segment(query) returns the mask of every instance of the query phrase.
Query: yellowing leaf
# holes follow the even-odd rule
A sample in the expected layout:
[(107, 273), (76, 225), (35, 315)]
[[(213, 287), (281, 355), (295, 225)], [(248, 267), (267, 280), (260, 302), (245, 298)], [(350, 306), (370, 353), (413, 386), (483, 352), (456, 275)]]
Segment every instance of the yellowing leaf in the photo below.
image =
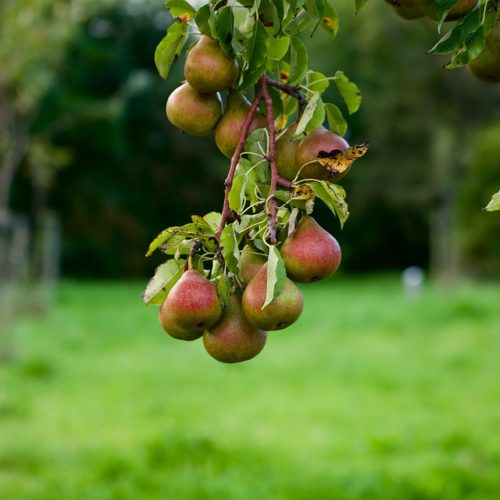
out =
[(310, 200), (314, 198), (315, 196), (314, 192), (309, 184), (302, 184), (295, 187), (294, 188), (292, 192), (292, 199), (297, 200)]
[(353, 162), (364, 155), (368, 149), (368, 141), (360, 145), (355, 145), (350, 147), (344, 151), (336, 150), (328, 152), (321, 151), (315, 161), (325, 168), (328, 172), (328, 180), (333, 181), (338, 179), (347, 173)]

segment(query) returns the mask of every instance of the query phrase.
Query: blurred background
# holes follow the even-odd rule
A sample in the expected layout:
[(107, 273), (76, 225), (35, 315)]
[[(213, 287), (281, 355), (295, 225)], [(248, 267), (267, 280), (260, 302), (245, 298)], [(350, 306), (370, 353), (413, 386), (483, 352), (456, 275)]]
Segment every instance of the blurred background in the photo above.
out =
[[(307, 305), (300, 321), (286, 332), (272, 334), (261, 357), (240, 366), (221, 366), (204, 354), (200, 343), (183, 344), (161, 335), (155, 309), (142, 306), (139, 293), (161, 260), (143, 257), (149, 241), (165, 226), (184, 224), (190, 216), (220, 209), (227, 164), (210, 137), (201, 140), (182, 135), (165, 120), (165, 99), (183, 78), (181, 60), (165, 82), (157, 74), (152, 56), (171, 19), (158, 0), (2, 0), (0, 12), (0, 498), (16, 498), (330, 498), (496, 499), (500, 490), (500, 371), (500, 215), (481, 211), (500, 184), (500, 87), (475, 81), (465, 70), (444, 71), (447, 58), (425, 54), (437, 40), (436, 24), (429, 21), (402, 21), (383, 1), (373, 0), (356, 16), (352, 1), (334, 2), (340, 18), (340, 33), (334, 42), (320, 34), (309, 42), (313, 68), (330, 75), (340, 68), (362, 88), (363, 108), (350, 118), (349, 142), (371, 141), (370, 151), (342, 182), (347, 191), (351, 215), (344, 229), (318, 204), (317, 219), (339, 239), (343, 252), (342, 273), (326, 283), (303, 288)], [(399, 275), (411, 265), (424, 270), (423, 286), (406, 294)]]

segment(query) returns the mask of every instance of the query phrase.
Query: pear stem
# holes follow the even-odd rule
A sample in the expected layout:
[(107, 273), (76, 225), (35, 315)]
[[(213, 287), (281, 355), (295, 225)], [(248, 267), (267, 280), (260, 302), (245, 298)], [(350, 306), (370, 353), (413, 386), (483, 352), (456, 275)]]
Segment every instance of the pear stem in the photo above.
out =
[(231, 160), (229, 171), (225, 181), (225, 188), (223, 208), (220, 224), (215, 234), (217, 240), (219, 240), (222, 232), (232, 212), (229, 205), (229, 194), (231, 190), (237, 165), (243, 150), (245, 142), (249, 132), (250, 127), (258, 106), (262, 98), (262, 93), (258, 92), (253, 101), (247, 115), (241, 130), (239, 142)]
[(277, 215), (278, 201), (273, 195), (280, 183), (280, 178), (277, 167), (276, 156), (276, 130), (274, 120), (274, 113), (272, 100), (267, 86), (269, 81), (265, 75), (260, 81), (261, 93), (265, 102), (269, 133), (269, 144), (268, 159), (271, 169), (271, 174), (270, 193), (267, 201), (268, 217), (268, 231), (265, 240), (271, 245), (277, 244)]

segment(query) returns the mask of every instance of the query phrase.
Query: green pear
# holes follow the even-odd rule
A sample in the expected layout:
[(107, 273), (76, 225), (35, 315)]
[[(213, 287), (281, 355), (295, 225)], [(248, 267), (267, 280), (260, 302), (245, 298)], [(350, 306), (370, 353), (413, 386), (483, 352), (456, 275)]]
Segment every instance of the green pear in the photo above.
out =
[(217, 94), (207, 95), (198, 93), (189, 83), (184, 83), (172, 92), (169, 97), (166, 104), (166, 112), (168, 119), (171, 123), (182, 131), (193, 136), (204, 136), (209, 134), (213, 129), (217, 123), (221, 115), (221, 103)]
[(267, 337), (267, 333), (251, 325), (244, 316), (242, 309), (240, 294), (233, 294), (230, 298), (229, 303), (218, 323), (209, 329), (205, 330), (203, 336), (203, 340), (206, 351), (214, 358), (220, 362), (229, 363), (233, 363), (245, 361), (258, 355), (264, 347)]
[(497, 14), (496, 22), (491, 31), (486, 36), (485, 45), (478, 57), (474, 59), (467, 64), (467, 67), (473, 76), (482, 81), (493, 83), (500, 83), (500, 14)]
[(300, 141), (296, 151), (296, 161), (299, 170), (300, 168), (299, 178), (304, 179), (310, 179), (327, 180), (332, 182), (341, 178), (343, 174), (337, 175), (332, 175), (330, 171), (319, 163), (315, 161), (318, 157), (320, 153), (328, 153), (339, 150), (344, 151), (350, 146), (343, 138), (328, 130), (322, 127), (319, 127), (308, 134), (305, 138)]
[(406, 20), (412, 20), (424, 17), (425, 15), (419, 6), (420, 0), (385, 0), (393, 9), (398, 16)]
[(267, 331), (284, 329), (296, 321), (300, 315), (303, 309), (303, 296), (298, 287), (287, 277), (281, 293), (262, 310), (266, 298), (267, 278), (267, 262), (252, 279), (244, 291), (242, 303), (244, 313), (249, 322), (257, 328)]
[(164, 301), (161, 306), (159, 310), (159, 320), (161, 325), (167, 334), (174, 338), (181, 340), (190, 341), (194, 340), (202, 336), (202, 332), (192, 331), (187, 330), (179, 326), (170, 316), (167, 312), (167, 309), (165, 305), (166, 301)]
[(239, 262), (240, 276), (240, 280), (245, 287), (250, 281), (257, 273), (266, 262), (267, 260), (264, 255), (259, 253), (249, 245), (246, 245), (243, 249), (241, 253)]
[(296, 159), (296, 152), (299, 144), (298, 140), (293, 141), (292, 139), (295, 133), (298, 124), (294, 123), (287, 128), (279, 137), (276, 143), (276, 152), (277, 168), (280, 176), (285, 179), (292, 181), (297, 174), (298, 170)]
[[(236, 91), (230, 91), (227, 99), (226, 108), (222, 117), (217, 125), (215, 132), (215, 141), (219, 149), (226, 157), (231, 158), (235, 151), (240, 140), (241, 130), (247, 117), (250, 105), (240, 92)], [(264, 116), (257, 112), (254, 116), (250, 126), (249, 133), (257, 129), (266, 127), (267, 122)]]
[(200, 332), (216, 323), (220, 318), (222, 311), (220, 302), (215, 285), (202, 276), (197, 270), (187, 270), (169, 292), (165, 301), (162, 307), (162, 314), (178, 327), (191, 332)]
[(199, 92), (203, 94), (213, 94), (219, 91), (231, 88), (238, 74), (238, 68), (233, 58), (226, 54), (215, 40), (207, 36), (202, 36), (195, 46), (190, 50), (185, 61), (184, 72), (185, 77), (188, 83)]
[(310, 216), (304, 216), (297, 226), (293, 234), (286, 239), (281, 248), (281, 253), (289, 279), (302, 283), (307, 283), (323, 279), (331, 275), (338, 269), (341, 259), (341, 249), (336, 239), (326, 231)]
[[(452, 21), (457, 20), (463, 17), (478, 4), (478, 0), (458, 0), (446, 17), (445, 21)], [(417, 6), (430, 18), (437, 21), (440, 20), (437, 9), (437, 4), (436, 0), (416, 0)]]

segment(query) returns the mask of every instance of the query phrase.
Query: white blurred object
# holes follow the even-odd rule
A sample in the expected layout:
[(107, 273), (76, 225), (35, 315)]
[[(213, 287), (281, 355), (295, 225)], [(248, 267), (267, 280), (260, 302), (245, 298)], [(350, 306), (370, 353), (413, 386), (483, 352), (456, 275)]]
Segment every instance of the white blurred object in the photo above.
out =
[(407, 296), (412, 297), (418, 297), (422, 292), (425, 277), (424, 272), (420, 267), (416, 266), (412, 266), (405, 269), (402, 274), (402, 280)]

